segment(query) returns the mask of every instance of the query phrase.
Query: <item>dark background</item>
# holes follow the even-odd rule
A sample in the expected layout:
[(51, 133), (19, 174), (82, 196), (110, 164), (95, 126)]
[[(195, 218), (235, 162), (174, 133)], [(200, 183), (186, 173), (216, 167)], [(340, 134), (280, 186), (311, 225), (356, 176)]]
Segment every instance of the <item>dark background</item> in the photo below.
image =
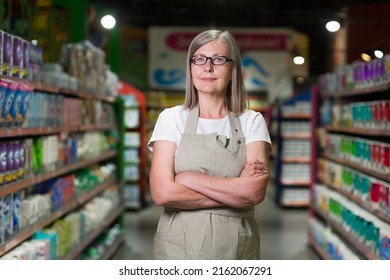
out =
[[(358, 59), (362, 51), (376, 47), (375, 28), (382, 28), (382, 34), (377, 34), (378, 38), (390, 37), (390, 6), (388, 0), (329, 0), (325, 1), (313, 0), (297, 0), (293, 1), (269, 0), (200, 0), (193, 1), (173, 0), (90, 0), (90, 2), (112, 10), (116, 16), (118, 23), (147, 30), (148, 26), (189, 26), (224, 27), (285, 27), (294, 29), (307, 35), (310, 43), (309, 56), (309, 71), (311, 76), (315, 77), (322, 73), (334, 71), (332, 67), (332, 48), (331, 44), (333, 33), (328, 32), (325, 28), (326, 22), (331, 19), (339, 19), (343, 25), (355, 26), (348, 39), (348, 48), (346, 52), (348, 63)], [(381, 43), (385, 51), (390, 42)], [(372, 5), (379, 4), (387, 5), (385, 9)], [(367, 26), (367, 30), (363, 32), (362, 25)]]

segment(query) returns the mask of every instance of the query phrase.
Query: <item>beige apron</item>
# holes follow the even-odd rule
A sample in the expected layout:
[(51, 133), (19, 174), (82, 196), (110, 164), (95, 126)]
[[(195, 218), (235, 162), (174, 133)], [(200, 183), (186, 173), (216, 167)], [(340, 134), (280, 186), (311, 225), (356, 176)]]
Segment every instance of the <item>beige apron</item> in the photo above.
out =
[[(229, 259), (260, 259), (260, 239), (257, 225), (254, 218), (254, 207), (246, 209), (237, 209), (225, 207), (190, 210), (174, 209), (165, 207), (160, 219), (154, 239), (153, 259), (200, 259), (204, 260)], [(195, 107), (189, 113), (185, 129), (178, 148), (175, 160), (175, 174), (185, 171), (198, 172), (212, 176), (226, 177), (239, 177), (246, 161), (245, 138), (242, 131), (239, 119), (229, 112), (228, 116), (232, 131), (231, 139), (216, 133), (206, 134), (196, 134), (199, 112), (199, 108)]]

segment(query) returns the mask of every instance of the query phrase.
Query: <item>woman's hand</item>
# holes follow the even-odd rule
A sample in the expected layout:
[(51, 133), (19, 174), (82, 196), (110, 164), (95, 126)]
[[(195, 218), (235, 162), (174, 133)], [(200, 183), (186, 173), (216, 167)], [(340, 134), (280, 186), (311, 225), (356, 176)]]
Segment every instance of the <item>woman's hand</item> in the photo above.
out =
[(252, 161), (248, 161), (245, 165), (240, 175), (240, 177), (253, 177), (255, 178), (266, 174), (269, 172), (267, 167), (264, 163), (259, 161), (260, 160), (254, 160)]

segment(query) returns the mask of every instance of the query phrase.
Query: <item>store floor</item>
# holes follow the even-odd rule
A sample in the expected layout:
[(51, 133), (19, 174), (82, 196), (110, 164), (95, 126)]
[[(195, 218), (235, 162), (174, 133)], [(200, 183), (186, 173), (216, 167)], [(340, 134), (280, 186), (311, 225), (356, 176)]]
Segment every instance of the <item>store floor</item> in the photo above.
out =
[[(308, 232), (307, 228), (308, 216), (308, 209), (291, 209), (281, 208), (276, 205), (269, 195), (263, 203), (256, 207), (255, 216), (257, 220), (261, 237), (261, 253), (262, 259), (275, 260), (315, 260), (319, 259), (317, 255), (311, 248), (308, 243)], [(152, 248), (153, 238), (157, 223), (162, 209), (150, 202), (150, 205), (142, 210), (138, 211), (128, 211), (125, 215), (125, 242), (113, 257), (113, 259), (120, 260), (125, 260), (129, 259), (138, 260), (150, 260), (152, 257)]]

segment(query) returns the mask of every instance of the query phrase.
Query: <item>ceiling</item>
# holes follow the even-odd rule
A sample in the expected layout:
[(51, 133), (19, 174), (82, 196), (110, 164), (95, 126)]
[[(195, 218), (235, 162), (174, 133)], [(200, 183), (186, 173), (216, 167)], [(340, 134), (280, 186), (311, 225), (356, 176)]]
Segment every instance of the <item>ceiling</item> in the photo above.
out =
[(311, 72), (315, 74), (326, 72), (330, 52), (328, 48), (331, 36), (324, 28), (325, 23), (330, 19), (337, 17), (343, 17), (347, 14), (349, 5), (364, 4), (387, 2), (386, 0), (302, 0), (214, 0), (197, 0), (193, 1), (177, 0), (90, 0), (90, 3), (95, 3), (105, 8), (113, 10), (120, 23), (141, 28), (146, 28), (150, 26), (197, 26), (230, 27), (289, 27), (308, 35), (310, 39), (310, 52)]
[(368, 0), (363, 1), (355, 0), (329, 0), (325, 1), (313, 0), (296, 0), (292, 1), (272, 0), (200, 0), (193, 1), (177, 0), (112, 0), (108, 1), (100, 0), (90, 0), (90, 2), (103, 4), (107, 7), (116, 9), (120, 20), (129, 24), (144, 27), (152, 25), (190, 25), (247, 26), (301, 26), (317, 24), (323, 22), (327, 19), (331, 18), (344, 7), (351, 3), (368, 2), (375, 2)]

